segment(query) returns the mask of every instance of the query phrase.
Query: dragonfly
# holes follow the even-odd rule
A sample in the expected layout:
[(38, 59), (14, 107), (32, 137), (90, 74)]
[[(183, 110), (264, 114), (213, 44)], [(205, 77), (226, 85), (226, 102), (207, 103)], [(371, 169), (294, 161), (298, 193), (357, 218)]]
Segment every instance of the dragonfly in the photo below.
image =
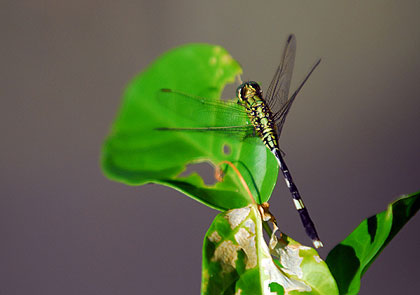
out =
[[(165, 131), (186, 131), (215, 132), (223, 134), (235, 134), (245, 138), (251, 136), (259, 137), (267, 148), (274, 154), (287, 186), (291, 194), (295, 207), (298, 212), (306, 233), (316, 248), (323, 247), (313, 222), (303, 201), (298, 189), (284, 160), (282, 151), (279, 144), (279, 140), (286, 118), (297, 95), (320, 62), (320, 59), (315, 63), (293, 94), (289, 98), (289, 93), (296, 52), (296, 38), (292, 33), (287, 39), (279, 65), (264, 97), (260, 84), (254, 81), (248, 81), (241, 84), (236, 91), (237, 101), (216, 101), (190, 95), (169, 89), (161, 89), (161, 92), (171, 97), (166, 98), (164, 102), (169, 103), (172, 98), (178, 104), (198, 104), (207, 112), (215, 113), (220, 112), (234, 116), (245, 116), (251, 124), (240, 126), (208, 126), (189, 128), (156, 128)], [(200, 115), (196, 115), (196, 119), (200, 120)]]

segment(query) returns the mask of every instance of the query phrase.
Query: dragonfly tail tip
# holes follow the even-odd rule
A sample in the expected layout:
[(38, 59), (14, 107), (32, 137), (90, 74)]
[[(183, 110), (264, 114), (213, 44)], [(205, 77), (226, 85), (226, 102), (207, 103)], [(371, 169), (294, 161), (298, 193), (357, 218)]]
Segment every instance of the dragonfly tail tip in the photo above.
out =
[(313, 244), (316, 249), (321, 248), (323, 247), (323, 243), (319, 240), (313, 240)]

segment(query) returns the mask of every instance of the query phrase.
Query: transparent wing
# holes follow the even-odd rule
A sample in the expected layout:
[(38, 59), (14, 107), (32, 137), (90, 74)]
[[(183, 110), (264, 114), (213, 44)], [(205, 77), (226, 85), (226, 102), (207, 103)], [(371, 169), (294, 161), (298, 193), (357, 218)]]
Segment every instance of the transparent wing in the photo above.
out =
[[(249, 120), (244, 107), (240, 106), (234, 101), (224, 101), (216, 99), (211, 99), (199, 97), (168, 89), (162, 89), (157, 95), (157, 101), (161, 107), (174, 113), (174, 114), (181, 119), (178, 121), (185, 121), (188, 127), (201, 127), (205, 126), (209, 127), (238, 126), (242, 126), (248, 124)], [(175, 127), (185, 127), (183, 126), (172, 126)]]
[(321, 60), (319, 59), (311, 69), (299, 86), (296, 90), (283, 106), (278, 112), (273, 114), (273, 117), (276, 122), (277, 131), (279, 136), (280, 136), (283, 127), (285, 122), (286, 117), (296, 97), (299, 92), (303, 87), (303, 86), (309, 78), (310, 76), (318, 65), (319, 65)]
[(206, 127), (184, 128), (168, 128), (164, 127), (160, 128), (156, 128), (156, 130), (163, 131), (186, 132), (209, 132), (214, 133), (219, 136), (231, 137), (239, 140), (243, 140), (249, 137), (253, 137), (257, 136), (255, 130), (255, 128), (251, 125), (246, 125), (242, 126), (235, 126), (213, 127)]
[(296, 48), (296, 41), (295, 37), (292, 33), (288, 38), (284, 49), (280, 63), (270, 84), (266, 93), (265, 98), (268, 106), (273, 113), (274, 114), (282, 110), (288, 102), (288, 97), (289, 91), (293, 70), (295, 58)]

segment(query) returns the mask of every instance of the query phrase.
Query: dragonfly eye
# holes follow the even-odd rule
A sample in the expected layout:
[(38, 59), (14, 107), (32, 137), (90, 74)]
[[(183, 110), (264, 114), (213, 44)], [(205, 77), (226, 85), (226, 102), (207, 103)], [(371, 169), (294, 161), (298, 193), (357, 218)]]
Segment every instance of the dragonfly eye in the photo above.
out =
[(237, 96), (239, 100), (239, 102), (242, 102), (255, 95), (259, 96), (263, 95), (260, 87), (259, 84), (253, 81), (249, 81), (240, 85), (237, 89)]
[(239, 100), (239, 101), (243, 101), (243, 100), (245, 93), (244, 94), (245, 83), (242, 84), (237, 88), (236, 93)]
[(248, 83), (249, 87), (253, 89), (257, 95), (262, 95), (262, 91), (260, 86), (257, 82), (251, 81), (249, 82)]

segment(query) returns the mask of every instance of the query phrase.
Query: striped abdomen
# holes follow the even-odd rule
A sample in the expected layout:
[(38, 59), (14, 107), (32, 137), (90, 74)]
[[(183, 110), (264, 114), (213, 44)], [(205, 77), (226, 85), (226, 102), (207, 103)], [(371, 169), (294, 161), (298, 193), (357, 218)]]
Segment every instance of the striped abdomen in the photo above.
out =
[(278, 142), (278, 138), (271, 112), (266, 106), (264, 101), (258, 98), (253, 100), (253, 103), (246, 108), (251, 121), (257, 132), (262, 139), (264, 143), (275, 156), (277, 160), (287, 186), (292, 196), (296, 208), (300, 216), (303, 225), (307, 234), (311, 239), (316, 249), (323, 246), (323, 245), (319, 238), (314, 225), (305, 206), (288, 168), (282, 157)]
[(319, 238), (314, 225), (304, 204), (287, 166), (282, 157), (278, 142), (279, 135), (276, 129), (271, 110), (267, 106), (263, 98), (261, 89), (257, 83), (252, 81), (244, 83), (237, 88), (238, 103), (245, 107), (249, 117), (256, 131), (261, 138), (263, 142), (275, 156), (278, 162), (280, 170), (281, 170), (287, 186), (292, 196), (296, 208), (299, 213), (302, 222), (305, 228), (307, 235), (311, 238), (313, 243), (316, 248), (323, 247), (322, 243)]

